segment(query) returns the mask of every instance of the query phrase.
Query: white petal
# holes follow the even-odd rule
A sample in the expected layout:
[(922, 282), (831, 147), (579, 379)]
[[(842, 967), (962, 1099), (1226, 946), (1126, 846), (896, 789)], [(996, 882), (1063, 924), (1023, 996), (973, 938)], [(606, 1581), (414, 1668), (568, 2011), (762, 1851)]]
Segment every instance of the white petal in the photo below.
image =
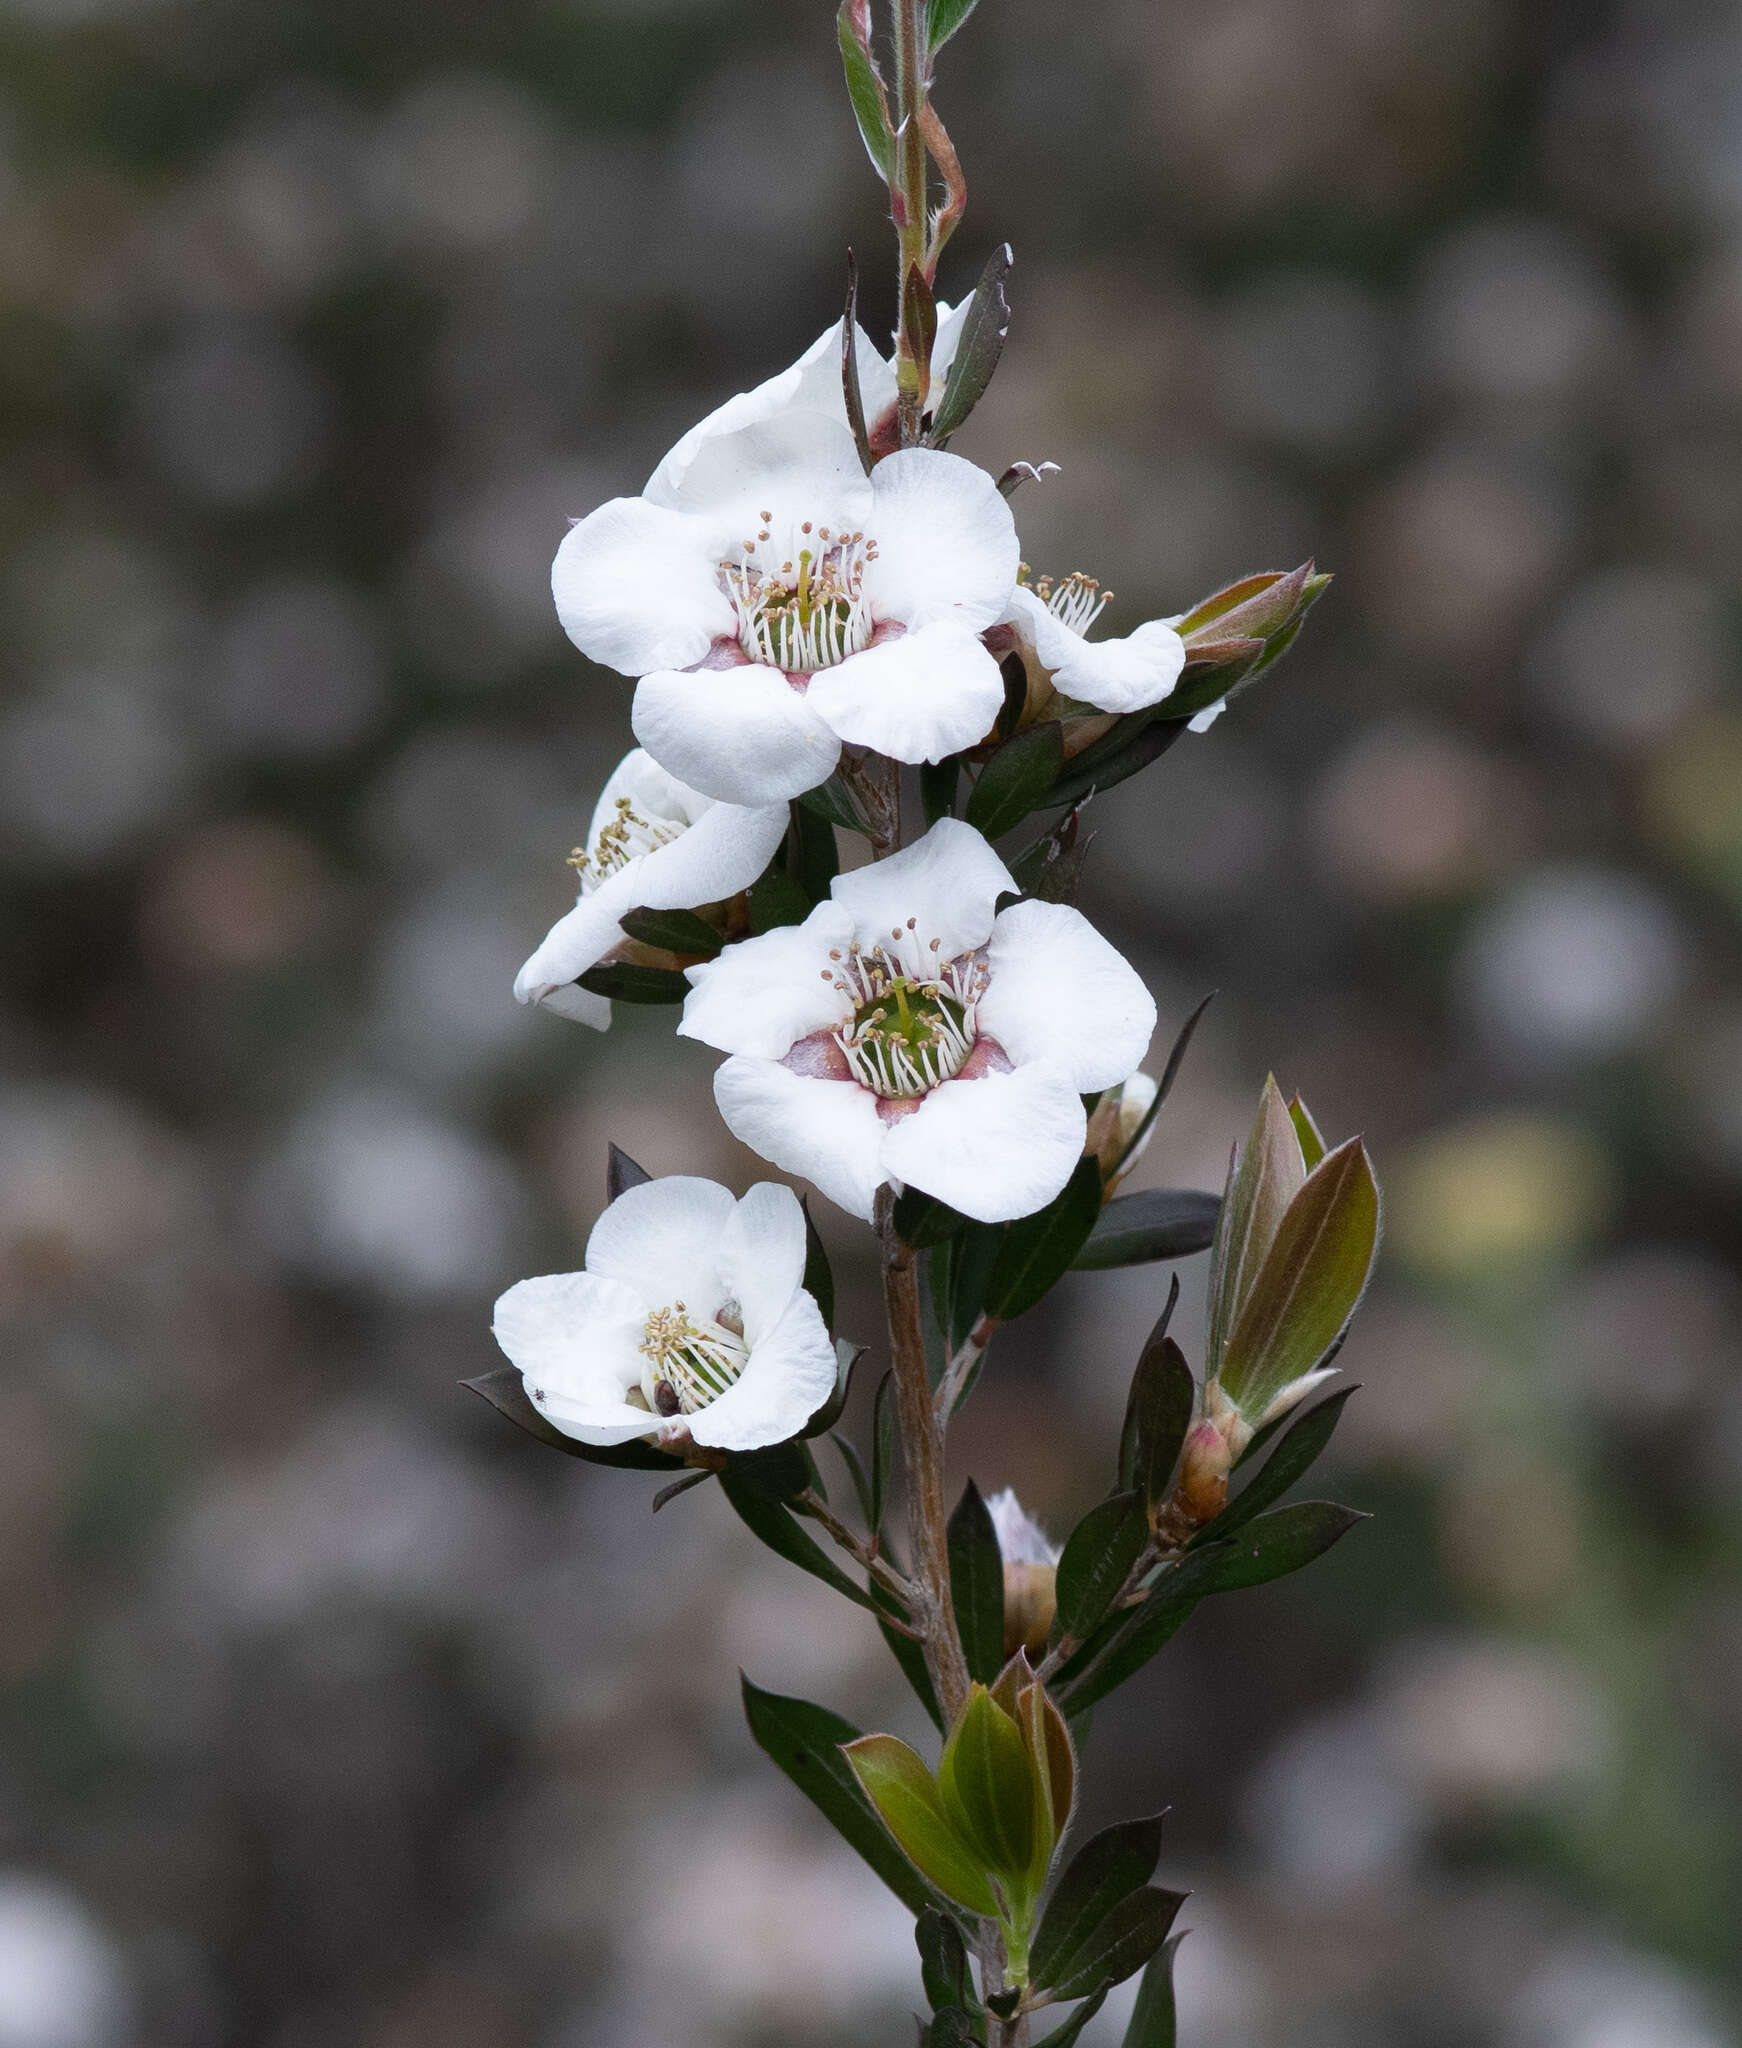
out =
[(1017, 892), (1009, 870), (977, 830), (958, 819), (946, 818), (938, 820), (919, 841), (884, 860), (836, 877), (831, 884), (832, 900), (850, 914), (855, 933), (865, 945), (882, 942), (913, 917), (916, 937), (924, 950), (934, 937), (941, 941), (936, 958), (947, 961), (985, 944), (994, 927), (994, 907), (1000, 894)]
[(657, 1429), (658, 1420), (624, 1402), (626, 1389), (640, 1380), (640, 1350), (647, 1307), (636, 1291), (600, 1274), (582, 1272), (526, 1279), (507, 1290), (496, 1303), (493, 1332), (502, 1350), (522, 1373), (530, 1399), (558, 1428), (582, 1441), (611, 1444)]
[(554, 993), (599, 962), (623, 937), (618, 919), (635, 904), (633, 870), (624, 870), (591, 895), (583, 897), (553, 927), (519, 971), (514, 984), (515, 999), (523, 1003), (547, 1003)]
[(736, 634), (736, 616), (717, 575), (722, 544), (712, 524), (651, 505), (640, 499), (614, 499), (573, 526), (560, 545), (552, 569), (552, 594), (564, 630), (585, 655), (627, 675), (638, 676), (654, 669), (682, 668), (702, 659), (715, 639)]
[(825, 781), (837, 765), (840, 743), (834, 732), (779, 671), (754, 664), (720, 669), (666, 669), (645, 675), (637, 687), (632, 713), (633, 731), (655, 758), (698, 790), (733, 804), (762, 805), (783, 801)]
[(1032, 590), (1020, 584), (1012, 593), (1004, 622), (1016, 625), (1033, 646), (1037, 658), (1061, 693), (1110, 713), (1123, 714), (1158, 703), (1170, 695), (1185, 665), (1185, 645), (1168, 622), (1148, 621), (1126, 636), (1091, 641), (1057, 618)]
[(975, 301), (971, 293), (952, 307), (948, 302), (939, 301), (936, 308), (937, 323), (931, 363), (932, 391), (928, 403), (935, 407), (951, 369), (968, 315)]
[(761, 511), (769, 511), (781, 527), (807, 519), (832, 528), (868, 527), (874, 497), (840, 407), (834, 413), (788, 409), (736, 430), (706, 437), (694, 449), (683, 480), (682, 499), (688, 515), (706, 513), (705, 529), (721, 532), (726, 545), (752, 536)]
[(615, 821), (619, 799), (627, 797), (638, 814), (650, 822), (691, 823), (714, 801), (689, 788), (662, 768), (645, 750), (637, 747), (625, 754), (613, 770), (601, 792), (590, 821), (586, 843), (589, 849), (595, 845), (602, 830)]
[(542, 1388), (542, 1399), (530, 1385), (527, 1391), (539, 1413), (564, 1434), (582, 1442), (602, 1446), (616, 1445), (640, 1437), (656, 1438), (666, 1426), (644, 1406), (599, 1395), (588, 1397), (570, 1397), (548, 1388)]
[(1209, 730), (1227, 707), (1228, 700), (1225, 696), (1195, 715), (1189, 720), (1188, 729), (1195, 734), (1200, 734)]
[(884, 1178), (881, 1162), (884, 1130), (873, 1096), (853, 1083), (798, 1075), (772, 1060), (734, 1056), (715, 1075), (715, 1097), (726, 1124), (740, 1140), (781, 1169), (807, 1179), (840, 1208), (871, 1221), (876, 1190)]
[(1124, 1079), (1138, 1066), (1149, 1046), (1156, 1022), (1155, 1004), (1137, 973), (1079, 912), (1065, 905), (1031, 901), (1015, 905), (999, 916), (987, 948), (989, 984), (977, 1010), (980, 1032), (996, 1040), (1014, 1062), (1045, 1061), (1057, 1066), (1080, 1092), (1109, 1087)]
[(692, 986), (677, 1032), (726, 1052), (779, 1059), (801, 1036), (843, 1023), (851, 1011), (831, 982), (830, 950), (844, 951), (853, 937), (852, 919), (835, 903), (818, 904), (801, 925), (778, 928), (727, 947), (717, 959), (687, 969)]
[(703, 815), (677, 839), (655, 850), (633, 868), (637, 904), (652, 909), (687, 909), (726, 899), (749, 887), (764, 872), (784, 838), (790, 816), (787, 805), (742, 806), (705, 800)]
[(731, 1192), (715, 1183), (693, 1176), (668, 1176), (631, 1187), (601, 1213), (589, 1237), (586, 1256), (588, 1272), (619, 1280), (654, 1308), (682, 1300), (690, 1310), (710, 1317), (723, 1301), (719, 1271), (720, 1239), (735, 1205)]
[(949, 1082), (928, 1094), (918, 1111), (894, 1125), (884, 1146), (884, 1164), (897, 1178), (936, 1196), (978, 1221), (997, 1222), (1025, 1215), (1045, 1205), (1061, 1190), (1083, 1152), (1087, 1121), (1076, 1086), (1067, 1074), (1052, 1065), (1039, 1064)]
[(729, 1450), (753, 1450), (781, 1442), (795, 1435), (835, 1389), (837, 1370), (836, 1352), (814, 1299), (802, 1291), (791, 1297), (782, 1316), (758, 1341), (740, 1378), (713, 1402), (688, 1418), (689, 1432), (698, 1445)]
[(612, 1018), (610, 1001), (589, 990), (579, 988), (571, 984), (564, 984), (548, 991), (539, 1001), (539, 1007), (547, 1012), (601, 1031), (610, 1030)]
[(991, 730), (1005, 698), (999, 665), (970, 627), (943, 621), (885, 640), (812, 677), (806, 699), (842, 739), (906, 762), (938, 761), (979, 741)]
[(806, 1236), (803, 1213), (796, 1195), (782, 1183), (762, 1182), (752, 1187), (736, 1206), (723, 1234), (720, 1258), (722, 1278), (739, 1303), (746, 1341), (754, 1349), (779, 1320), (802, 1283), (806, 1252)]
[(1001, 618), (1015, 584), (1019, 550), (1010, 508), (987, 473), (959, 457), (935, 450), (904, 449), (878, 462), (870, 479), (876, 502), (872, 518), (862, 522), (876, 539), (879, 557), (867, 570), (865, 587), (875, 618), (901, 620), (911, 628), (949, 618), (977, 632)]

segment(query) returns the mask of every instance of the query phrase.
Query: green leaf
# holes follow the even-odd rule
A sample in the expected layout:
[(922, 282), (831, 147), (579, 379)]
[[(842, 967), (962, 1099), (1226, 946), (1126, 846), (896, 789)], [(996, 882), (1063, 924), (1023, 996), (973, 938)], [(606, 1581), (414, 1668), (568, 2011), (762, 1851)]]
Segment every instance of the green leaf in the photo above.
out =
[(970, 1222), (958, 1236), (933, 1249), (934, 1262), (948, 1249), (945, 1327), (951, 1347), (962, 1345), (983, 1311), (988, 1285), (1009, 1225)]
[(642, 966), (626, 962), (606, 962), (589, 969), (577, 978), (580, 987), (608, 999), (640, 1005), (671, 1005), (681, 1003), (689, 994), (691, 985), (682, 971)]
[(1037, 1816), (1035, 1771), (1019, 1723), (995, 1702), (984, 1686), (976, 1686), (944, 1749), (938, 1772), (938, 1785), (951, 1826), (979, 1863), (1012, 1890), (1025, 1882), (1033, 1859)]
[(869, 1476), (857, 1449), (848, 1438), (836, 1431), (830, 1431), (830, 1438), (843, 1462), (868, 1529), (874, 1528), (872, 1496)]
[(799, 882), (776, 865), (770, 867), (751, 887), (748, 897), (751, 933), (758, 937), (767, 931), (803, 923), (814, 905)]
[(1048, 1986), (1060, 2000), (1085, 1996), (1108, 1984), (1117, 1984), (1138, 1971), (1157, 1953), (1168, 1934), (1186, 1895), (1146, 1886), (1126, 1896), (1109, 1911), (1069, 1963)]
[(1226, 1553), (1223, 1545), (1193, 1551), (1163, 1572), (1141, 1605), (1127, 1611), (1128, 1619), (1113, 1618), (1059, 1671), (1056, 1689), (1065, 1712), (1074, 1720), (1141, 1668), (1173, 1638), (1200, 1600), (1216, 1589), (1216, 1573)]
[(1061, 1631), (1084, 1641), (1108, 1612), (1149, 1540), (1150, 1528), (1145, 1495), (1135, 1490), (1116, 1494), (1090, 1511), (1071, 1533), (1058, 1562), (1056, 1581), (1058, 1625)]
[(1130, 1156), (1143, 1141), (1169, 1097), (1197, 1028), (1217, 992), (1213, 990), (1204, 996), (1182, 1025), (1171, 1047), (1157, 1086), (1157, 1092), (1126, 1148), (1126, 1156)]
[(911, 1619), (903, 1606), (873, 1580), (869, 1587), (872, 1604), (878, 1612), (878, 1627), (911, 1689), (940, 1733), (946, 1732), (922, 1646), (916, 1638), (891, 1625), (886, 1616), (905, 1621)]
[(833, 1563), (831, 1559), (779, 1501), (768, 1498), (740, 1476), (737, 1459), (721, 1475), (722, 1488), (735, 1511), (756, 1536), (773, 1551), (830, 1586), (861, 1607), (874, 1608), (868, 1594)]
[(847, 251), (847, 283), (841, 333), (841, 372), (844, 410), (864, 472), (869, 475), (874, 463), (864, 411), (862, 386), (856, 356), (857, 330), (856, 310), (857, 294), (857, 268), (853, 251)]
[(915, 1249), (929, 1248), (968, 1226), (968, 1219), (940, 1199), (908, 1186), (894, 1204), (894, 1220), (897, 1231), (903, 1242)]
[(837, 1363), (836, 1387), (798, 1433), (802, 1440), (809, 1440), (830, 1432), (839, 1420), (848, 1399), (852, 1373), (867, 1348), (838, 1338), (834, 1340)]
[(1059, 775), (1063, 760), (1062, 726), (1055, 720), (1031, 726), (997, 749), (984, 766), (968, 799), (963, 816), (990, 841), (1012, 829), (1044, 801), (1051, 801), (1047, 794)]
[(943, 1900), (895, 1846), (842, 1750), (844, 1745), (859, 1738), (859, 1731), (840, 1716), (804, 1700), (764, 1691), (740, 1676), (747, 1723), (756, 1743), (815, 1805), (856, 1852), (913, 1913), (942, 1908)]
[[(942, 396), (933, 410), (932, 443), (940, 447), (962, 425), (984, 393), (997, 366), (1010, 328), (1011, 313), (1005, 286), (1014, 258), (1009, 244), (1002, 245), (993, 253), (982, 273), (964, 321)], [(934, 0), (934, 12), (955, 0)]]
[(619, 922), (622, 930), (637, 942), (685, 956), (693, 955), (709, 959), (716, 957), (726, 943), (721, 933), (691, 910), (638, 908), (624, 913)]
[[(1258, 1516), (1225, 1546), (1216, 1546), (1220, 1561), (1208, 1591), (1219, 1593), (1259, 1586), (1303, 1568), (1332, 1547), (1354, 1526), (1370, 1518), (1366, 1513), (1328, 1502), (1307, 1500)], [(1186, 1564), (1196, 1556), (1210, 1553), (1189, 1552)]]
[(843, 1745), (843, 1754), (864, 1792), (905, 1855), (931, 1884), (978, 1915), (987, 1916), (996, 1913), (996, 1899), (976, 1855), (959, 1835), (938, 1783), (919, 1755), (896, 1737), (880, 1734), (862, 1737)]
[(999, 744), (1009, 740), (1020, 727), (1028, 696), (1028, 677), (1025, 663), (1019, 654), (1011, 653), (999, 663), (1004, 692), (1003, 702), (994, 724), (994, 735)]
[(1177, 2022), (1173, 1980), (1174, 1960), (1184, 1932), (1170, 1937), (1146, 1967), (1132, 2016), (1123, 2039), (1122, 2048), (1177, 2048)]
[(1122, 1485), (1139, 1490), (1153, 1511), (1169, 1498), (1175, 1468), (1196, 1407), (1196, 1382), (1179, 1346), (1165, 1334), (1166, 1315), (1144, 1347), (1133, 1375), (1120, 1442), (1119, 1474)]
[(1089, 1155), (1079, 1160), (1063, 1190), (1043, 1209), (1007, 1224), (985, 1287), (984, 1312), (1000, 1320), (1010, 1320), (1037, 1304), (1078, 1257), (1102, 1213), (1102, 1180), (1098, 1160)]
[(1301, 1147), (1305, 1168), (1310, 1173), (1324, 1158), (1327, 1148), (1314, 1120), (1297, 1091), (1290, 1099), (1287, 1106)]
[(829, 898), (831, 882), (839, 871), (839, 853), (833, 824), (797, 800), (789, 805), (788, 856), (791, 871), (813, 905)]
[(1022, 896), (1074, 906), (1079, 892), (1083, 863), (1093, 838), (1079, 841), (1083, 807), (1076, 806), (1008, 865)]
[(830, 1334), (834, 1335), (836, 1299), (831, 1266), (826, 1249), (809, 1208), (808, 1195), (801, 1198), (806, 1238), (806, 1252), (801, 1285), (815, 1300)]
[(947, 1536), (952, 1602), (969, 1676), (988, 1685), (996, 1679), (1004, 1663), (1004, 1590), (1003, 1561), (992, 1519), (976, 1486), (970, 1479), (949, 1522)]
[(941, 818), (953, 814), (961, 767), (960, 755), (951, 755), (939, 763), (922, 763), (918, 772), (923, 816), (928, 827)]
[(959, 1925), (953, 1917), (929, 1907), (919, 1914), (914, 1932), (921, 1962), (922, 1982), (928, 2003), (938, 2013), (955, 2007), (967, 2015), (979, 2006), (970, 1975), (968, 1953)]
[(649, 1182), (653, 1177), (614, 1142), (608, 1145), (607, 1182), (607, 1204), (613, 1202), (629, 1188)]
[(729, 1465), (737, 1482), (767, 1500), (785, 1502), (818, 1482), (814, 1461), (803, 1445), (795, 1440), (757, 1450), (730, 1454)]
[(698, 1470), (691, 1473), (656, 1492), (651, 1501), (651, 1512), (658, 1513), (674, 1499), (717, 1476), (713, 1470)]
[(1160, 1854), (1164, 1815), (1160, 1813), (1116, 1824), (1092, 1837), (1070, 1860), (1054, 1889), (1031, 1948), (1031, 1974), (1035, 1982), (1046, 1986), (1073, 1973), (1079, 1959), (1088, 1953), (1098, 1929), (1116, 1904), (1149, 1882)]
[(902, 330), (913, 359), (918, 364), (929, 366), (935, 345), (937, 322), (935, 297), (922, 269), (917, 264), (909, 264), (902, 294), (901, 317)]
[(929, 0), (926, 15), (925, 35), (928, 55), (935, 54), (962, 26), (974, 10), (978, 0)]
[[(1295, 1194), (1240, 1307), (1220, 1358), (1220, 1378), (1228, 1397), (1254, 1422), (1280, 1391), (1318, 1366), (1345, 1329), (1366, 1287), (1377, 1250), (1380, 1216), (1378, 1189), (1360, 1139), (1356, 1137), (1326, 1156)], [(1299, 1156), (1291, 1122), (1287, 1141)]]
[(801, 794), (793, 801), (816, 818), (831, 826), (837, 826), (862, 834), (869, 832), (868, 824), (851, 790), (838, 770), (822, 783)]
[(1267, 1077), (1251, 1133), (1234, 1157), (1212, 1251), (1207, 1322), (1208, 1334), (1206, 1377), (1218, 1375), (1232, 1331), (1289, 1206), (1306, 1177), (1298, 1140), (1274, 1077)]
[(979, 2048), (983, 2036), (974, 2019), (959, 2007), (948, 2007), (937, 2012), (921, 2036), (921, 2048)]
[(682, 1460), (671, 1456), (638, 1439), (617, 1445), (599, 1446), (583, 1443), (558, 1431), (527, 1397), (521, 1373), (513, 1366), (503, 1366), (459, 1384), (478, 1395), (510, 1421), (541, 1443), (586, 1462), (619, 1468), (668, 1472), (682, 1469)]
[(1089, 760), (1094, 748), (1064, 764), (1057, 779), (1033, 808), (1048, 809), (1079, 803), (1093, 792), (1104, 792), (1148, 767), (1175, 744), (1189, 728), (1186, 718), (1157, 718), (1145, 713), (1133, 714), (1133, 727), (1113, 750)]
[(869, 45), (869, 11), (865, 0), (843, 0), (837, 15), (837, 29), (847, 88), (855, 119), (871, 162), (887, 184), (894, 178), (895, 146), (884, 85)]
[(1221, 1198), (1208, 1191), (1181, 1189), (1149, 1189), (1116, 1197), (1101, 1210), (1073, 1263), (1077, 1270), (1103, 1270), (1189, 1256), (1210, 1248), (1221, 1206)]
[(1083, 2029), (1100, 2011), (1114, 1985), (1109, 1981), (1098, 1987), (1070, 2016), (1064, 2024), (1046, 2037), (1044, 2048), (1070, 2048), (1079, 2038)]
[(1210, 1540), (1233, 1533), (1259, 1515), (1303, 1477), (1327, 1445), (1339, 1421), (1344, 1404), (1359, 1388), (1351, 1384), (1294, 1419), (1274, 1452), (1232, 1502), (1200, 1532), (1199, 1540)]

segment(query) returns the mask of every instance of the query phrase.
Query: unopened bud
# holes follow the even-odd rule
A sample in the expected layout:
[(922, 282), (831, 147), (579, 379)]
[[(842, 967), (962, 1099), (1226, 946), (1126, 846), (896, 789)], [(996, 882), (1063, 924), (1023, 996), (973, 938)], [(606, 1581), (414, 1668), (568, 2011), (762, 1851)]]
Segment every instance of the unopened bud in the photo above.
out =
[(1202, 1526), (1220, 1513), (1226, 1502), (1229, 1473), (1255, 1432), (1228, 1399), (1217, 1381), (1212, 1380), (1205, 1385), (1202, 1414), (1188, 1432), (1182, 1449), (1179, 1476), (1170, 1510), (1191, 1527)]
[(1141, 1157), (1153, 1132), (1153, 1122), (1146, 1123), (1158, 1092), (1158, 1082), (1140, 1070), (1119, 1085), (1103, 1093), (1089, 1121), (1086, 1151), (1093, 1153), (1101, 1165), (1107, 1196), (1111, 1195)]
[(986, 1501), (1003, 1559), (1004, 1603), (1004, 1653), (1007, 1659), (1023, 1648), (1036, 1660), (1044, 1654), (1056, 1611), (1056, 1564), (1061, 1550), (1049, 1542), (1040, 1526), (1024, 1511), (1012, 1489), (1006, 1489)]

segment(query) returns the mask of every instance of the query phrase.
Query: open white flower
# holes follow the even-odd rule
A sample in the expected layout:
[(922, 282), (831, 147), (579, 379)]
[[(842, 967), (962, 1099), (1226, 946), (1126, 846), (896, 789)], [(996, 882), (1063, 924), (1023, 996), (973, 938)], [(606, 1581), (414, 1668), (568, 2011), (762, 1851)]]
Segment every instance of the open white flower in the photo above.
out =
[(825, 412), (792, 409), (701, 440), (687, 459), (667, 505), (646, 497), (610, 501), (570, 529), (553, 566), (553, 589), (563, 626), (584, 653), (639, 680), (631, 719), (638, 739), (668, 770), (699, 790), (737, 804), (767, 804), (802, 793), (831, 774), (844, 740), (908, 761), (938, 760), (983, 738), (1003, 703), (1002, 675), (979, 635), (1003, 614), (1017, 574), (1017, 542), (1008, 506), (983, 470), (935, 449), (901, 449), (864, 474), (847, 425)]
[(584, 1271), (523, 1280), (496, 1303), (493, 1330), (500, 1347), (521, 1373), (531, 1402), (557, 1429), (581, 1442), (608, 1446), (642, 1436), (724, 1450), (759, 1449), (793, 1437), (835, 1390), (837, 1357), (817, 1303), (803, 1287), (805, 1231), (801, 1207), (789, 1187), (760, 1182), (738, 1201), (722, 1185), (677, 1175), (630, 1188), (602, 1213), (588, 1240)]
[(715, 1095), (726, 1123), (741, 1140), (787, 1171), (807, 1177), (843, 1208), (869, 1219), (880, 1184), (914, 1184), (980, 1221), (1001, 1221), (1037, 1210), (1061, 1190), (1084, 1150), (1086, 1120), (1080, 1095), (1121, 1081), (1142, 1058), (1155, 1024), (1155, 1006), (1137, 975), (1074, 908), (1030, 900), (996, 914), (998, 896), (1016, 891), (1005, 865), (972, 827), (946, 817), (903, 853), (839, 877), (802, 925), (771, 931), (687, 972), (693, 985), (678, 1031), (731, 1054), (716, 1076)]
[(1126, 636), (1092, 640), (1087, 635), (1114, 594), (1079, 572), (1057, 581), (1045, 575), (1034, 582), (1022, 580), (1015, 587), (1000, 624), (1012, 630), (1061, 694), (1106, 713), (1124, 714), (1156, 705), (1172, 693), (1185, 664), (1185, 644), (1170, 620), (1145, 621)]
[(568, 857), (579, 875), (576, 907), (560, 918), (519, 972), (513, 987), (516, 998), (603, 1030), (610, 1026), (609, 1000), (575, 985), (578, 976), (607, 957), (624, 939), (619, 920), (632, 909), (692, 909), (722, 901), (749, 887), (762, 874), (781, 842), (790, 815), (785, 804), (751, 807), (722, 804), (676, 780), (639, 748), (625, 755), (607, 782), (593, 814), (586, 845)]

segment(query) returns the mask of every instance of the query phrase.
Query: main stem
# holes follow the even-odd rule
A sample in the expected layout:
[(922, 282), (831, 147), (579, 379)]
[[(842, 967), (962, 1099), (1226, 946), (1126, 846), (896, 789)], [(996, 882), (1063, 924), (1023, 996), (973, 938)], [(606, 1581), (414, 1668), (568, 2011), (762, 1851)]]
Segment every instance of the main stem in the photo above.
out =
[(908, 281), (916, 271), (923, 275), (926, 266), (928, 214), (926, 142), (920, 117), (926, 90), (924, 67), (925, 0), (894, 0), (897, 117), (895, 177), (890, 190), (899, 248), (898, 303), (900, 310), (897, 358), (898, 410), (902, 446), (917, 445), (929, 378), (929, 361), (921, 362), (908, 315)]

